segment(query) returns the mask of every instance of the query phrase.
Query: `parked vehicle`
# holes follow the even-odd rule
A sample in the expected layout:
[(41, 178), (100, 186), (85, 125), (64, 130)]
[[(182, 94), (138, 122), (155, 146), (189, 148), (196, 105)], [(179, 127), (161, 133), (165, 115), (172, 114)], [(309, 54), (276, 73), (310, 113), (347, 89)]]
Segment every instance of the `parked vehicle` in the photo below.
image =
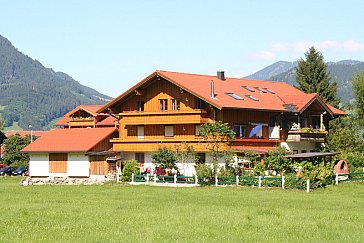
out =
[(15, 176), (22, 175), (23, 177), (28, 170), (28, 166), (22, 166), (18, 168), (12, 172), (12, 175)]
[(4, 164), (0, 163), (0, 169), (7, 166), (8, 165)]
[(7, 166), (0, 169), (0, 176), (4, 176), (9, 175), (9, 176), (13, 174), (12, 173), (16, 168), (11, 166)]

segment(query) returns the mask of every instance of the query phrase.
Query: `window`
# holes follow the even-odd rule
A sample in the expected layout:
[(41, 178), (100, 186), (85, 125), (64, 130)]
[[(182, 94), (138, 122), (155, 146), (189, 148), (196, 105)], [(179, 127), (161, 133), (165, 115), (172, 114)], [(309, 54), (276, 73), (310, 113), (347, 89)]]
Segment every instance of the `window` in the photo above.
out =
[(173, 137), (174, 135), (174, 129), (173, 125), (166, 125), (165, 128), (165, 137)]
[(137, 107), (137, 111), (144, 111), (144, 101), (137, 101), (137, 105), (136, 103)]
[(143, 139), (144, 137), (144, 126), (137, 126), (137, 136), (139, 139)]
[(202, 125), (196, 125), (195, 128), (195, 135), (198, 136), (199, 136), (199, 131), (202, 130)]
[(196, 108), (197, 109), (205, 109), (205, 102), (200, 99), (197, 99)]
[(242, 87), (251, 92), (255, 92), (256, 91), (251, 88), (247, 86), (242, 86)]
[(135, 153), (135, 160), (139, 162), (140, 163), (144, 163), (145, 161), (145, 154), (143, 153)]
[(180, 99), (173, 99), (172, 102), (172, 110), (176, 111), (174, 110), (180, 110)]
[(200, 164), (205, 163), (206, 159), (206, 157), (205, 153), (197, 153), (197, 164)]
[(272, 94), (275, 94), (275, 92), (267, 88), (264, 88), (265, 90)]
[(247, 137), (247, 127), (243, 125), (233, 125), (233, 130), (235, 133), (236, 138), (240, 138)]
[(164, 111), (168, 110), (168, 99), (161, 99), (159, 100), (160, 104), (160, 111)]
[(234, 93), (226, 93), (227, 95), (237, 100), (243, 100), (243, 98), (239, 96)]
[(257, 89), (257, 90), (263, 92), (261, 93), (265, 93), (269, 92), (261, 88), (257, 87), (254, 88)]
[(254, 97), (250, 95), (247, 95), (245, 96), (253, 100), (254, 101), (259, 101), (259, 99)]

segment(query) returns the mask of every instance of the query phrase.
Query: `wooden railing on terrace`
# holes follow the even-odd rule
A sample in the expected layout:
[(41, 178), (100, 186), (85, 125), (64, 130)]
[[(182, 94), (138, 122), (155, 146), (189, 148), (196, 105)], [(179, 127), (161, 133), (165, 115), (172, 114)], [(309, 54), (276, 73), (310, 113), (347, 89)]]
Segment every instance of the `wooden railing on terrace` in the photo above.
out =
[(201, 124), (211, 120), (208, 116), (206, 111), (198, 109), (199, 110), (192, 110), (182, 111), (178, 110), (174, 111), (150, 111), (146, 112), (142, 111), (138, 112), (137, 111), (118, 113), (121, 118), (121, 122), (127, 125), (136, 125), (171, 124)]

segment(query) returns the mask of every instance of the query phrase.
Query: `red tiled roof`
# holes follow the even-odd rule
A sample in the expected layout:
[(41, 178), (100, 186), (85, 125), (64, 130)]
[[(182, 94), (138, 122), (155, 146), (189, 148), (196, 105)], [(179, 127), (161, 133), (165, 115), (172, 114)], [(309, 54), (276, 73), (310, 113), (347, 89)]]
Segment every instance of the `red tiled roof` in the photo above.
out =
[(332, 112), (336, 115), (347, 115), (347, 113), (330, 105), (327, 104), (327, 105)]
[[(202, 99), (220, 109), (227, 108), (249, 109), (258, 110), (268, 110), (286, 112), (302, 112), (313, 100), (317, 100), (321, 103), (322, 99), (316, 94), (307, 94), (285, 83), (281, 82), (232, 78), (228, 78), (221, 80), (214, 76), (183, 73), (158, 70), (104, 106), (99, 111), (105, 112), (109, 107), (125, 97), (136, 89), (155, 77), (159, 76)], [(345, 113), (337, 109), (334, 110), (323, 103), (323, 107), (330, 113), (339, 115)], [(226, 93), (233, 93), (244, 99), (238, 100), (231, 97)], [(215, 98), (211, 98), (211, 83), (214, 83)], [(272, 90), (274, 94), (268, 91), (265, 92), (257, 90), (256, 87)], [(246, 86), (255, 92), (251, 92), (241, 86)], [(259, 101), (256, 101), (248, 97), (248, 94)]]
[(97, 126), (114, 126), (117, 119), (111, 116), (109, 116), (104, 119), (98, 122), (97, 121)]
[(98, 144), (104, 140), (113, 133), (117, 131), (116, 128), (100, 128), (96, 129), (78, 128), (72, 129), (55, 129), (48, 132), (48, 133), (34, 141), (34, 142), (23, 149), (22, 152), (85, 152), (89, 151)]
[(9, 137), (13, 135), (18, 134), (23, 137), (29, 135), (29, 136), (32, 135), (38, 137), (40, 137), (47, 133), (47, 131), (24, 131), (8, 130), (10, 131), (6, 131), (5, 134), (6, 137)]

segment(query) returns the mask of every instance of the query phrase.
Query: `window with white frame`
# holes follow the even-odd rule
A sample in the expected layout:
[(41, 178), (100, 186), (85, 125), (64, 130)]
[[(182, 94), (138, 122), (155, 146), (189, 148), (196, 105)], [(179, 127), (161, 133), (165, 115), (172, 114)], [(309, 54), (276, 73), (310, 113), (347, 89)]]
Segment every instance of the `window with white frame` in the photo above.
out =
[(174, 129), (173, 125), (166, 125), (165, 128), (165, 137), (173, 137), (174, 135)]

